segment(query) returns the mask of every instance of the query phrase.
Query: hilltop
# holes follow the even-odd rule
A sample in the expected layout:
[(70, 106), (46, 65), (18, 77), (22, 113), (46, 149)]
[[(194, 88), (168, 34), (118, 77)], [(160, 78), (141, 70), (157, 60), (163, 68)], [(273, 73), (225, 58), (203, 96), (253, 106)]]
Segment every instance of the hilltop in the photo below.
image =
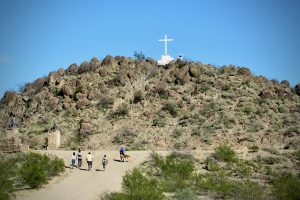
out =
[(157, 61), (149, 58), (140, 60), (118, 56), (107, 56), (101, 61), (93, 57), (90, 62), (84, 62), (79, 66), (73, 63), (66, 69), (62, 68), (32, 82), (25, 85), (21, 92), (6, 92), (0, 103), (0, 114), (1, 137), (5, 136), (8, 119), (12, 114), (16, 117), (22, 140), (28, 142), (31, 148), (42, 149), (46, 144), (46, 133), (52, 128), (54, 121), (58, 126), (62, 135), (62, 148), (69, 149), (76, 149), (79, 145), (84, 149), (92, 149), (111, 150), (122, 144), (132, 150), (199, 150), (203, 147), (226, 143), (232, 146), (242, 146), (250, 148), (251, 146), (296, 149), (300, 144), (300, 95), (300, 87), (291, 88), (288, 81), (279, 82), (260, 76), (254, 76), (248, 68), (230, 65), (218, 68), (214, 66), (197, 62), (176, 60), (162, 67), (157, 65)]

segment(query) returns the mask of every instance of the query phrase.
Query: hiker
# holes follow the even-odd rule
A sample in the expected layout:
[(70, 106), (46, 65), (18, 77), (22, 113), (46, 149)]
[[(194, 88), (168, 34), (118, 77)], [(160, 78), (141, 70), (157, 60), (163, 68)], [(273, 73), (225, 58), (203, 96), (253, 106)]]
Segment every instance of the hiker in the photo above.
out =
[(121, 146), (120, 151), (120, 161), (123, 162), (124, 162), (125, 154), (125, 147), (123, 146)]
[(82, 155), (81, 150), (82, 149), (78, 148), (78, 167), (79, 169), (82, 165)]
[(102, 160), (103, 170), (104, 172), (105, 170), (105, 168), (108, 163), (108, 159), (107, 159), (105, 154)]
[(75, 167), (76, 155), (74, 151), (71, 157), (72, 169)]
[(89, 152), (86, 159), (88, 164), (88, 171), (92, 170), (92, 165), (93, 157), (91, 153), (92, 152)]

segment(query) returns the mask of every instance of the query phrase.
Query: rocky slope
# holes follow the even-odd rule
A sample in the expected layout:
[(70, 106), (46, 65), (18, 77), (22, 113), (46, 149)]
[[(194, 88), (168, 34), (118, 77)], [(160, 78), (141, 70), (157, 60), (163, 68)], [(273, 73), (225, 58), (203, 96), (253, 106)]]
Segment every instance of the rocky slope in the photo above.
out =
[(63, 147), (68, 148), (75, 148), (79, 145), (86, 149), (114, 149), (117, 145), (124, 144), (130, 149), (183, 150), (200, 149), (204, 146), (222, 143), (228, 143), (232, 145), (253, 146), (275, 146), (281, 148), (291, 149), (299, 147), (300, 141), (300, 84), (291, 89), (288, 81), (271, 81), (262, 76), (253, 76), (249, 69), (243, 67), (225, 66), (219, 68), (209, 65), (196, 62), (185, 62), (178, 60), (160, 68), (155, 60), (149, 59), (141, 61), (119, 56), (107, 56), (102, 62), (95, 57), (89, 62), (83, 62), (79, 67), (75, 64), (71, 64), (66, 70), (62, 68), (55, 72), (50, 72), (48, 76), (40, 78), (24, 86), (24, 90), (18, 93), (7, 91), (1, 101), (0, 108), (1, 137), (4, 137), (8, 121), (13, 114), (17, 118), (19, 131), (22, 135), (22, 139), (28, 141), (31, 147), (38, 149), (46, 144), (46, 134), (55, 121), (61, 131)]

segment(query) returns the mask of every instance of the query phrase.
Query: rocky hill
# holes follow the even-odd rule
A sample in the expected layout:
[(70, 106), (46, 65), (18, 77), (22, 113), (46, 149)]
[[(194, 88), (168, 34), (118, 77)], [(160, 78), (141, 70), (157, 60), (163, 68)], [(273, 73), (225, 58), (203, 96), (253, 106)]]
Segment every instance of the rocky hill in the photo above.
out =
[(27, 140), (31, 148), (40, 149), (46, 144), (46, 134), (55, 122), (61, 131), (63, 148), (75, 149), (78, 145), (86, 149), (115, 149), (117, 145), (124, 144), (130, 149), (185, 150), (200, 149), (204, 146), (226, 143), (233, 145), (252, 146), (275, 146), (281, 148), (292, 149), (300, 146), (300, 84), (291, 89), (288, 81), (277, 82), (269, 80), (262, 76), (253, 76), (249, 69), (243, 67), (225, 66), (218, 68), (203, 63), (178, 60), (160, 68), (153, 59), (137, 60), (120, 56), (106, 56), (103, 62), (94, 57), (90, 62), (83, 62), (79, 67), (75, 64), (71, 64), (65, 71), (63, 68), (24, 86), (23, 92), (6, 92), (0, 103), (0, 115), (1, 137), (5, 136), (7, 125), (11, 116), (15, 116), (23, 140)]

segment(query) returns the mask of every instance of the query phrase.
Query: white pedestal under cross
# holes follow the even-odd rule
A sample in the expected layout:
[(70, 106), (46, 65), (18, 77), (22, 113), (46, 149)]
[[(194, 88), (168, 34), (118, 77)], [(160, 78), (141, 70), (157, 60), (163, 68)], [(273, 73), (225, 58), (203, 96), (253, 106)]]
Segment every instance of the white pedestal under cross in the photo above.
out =
[(164, 39), (159, 39), (160, 42), (164, 42), (165, 43), (164, 46), (164, 56), (163, 54), (160, 60), (158, 60), (158, 65), (165, 65), (169, 63), (170, 61), (174, 60), (171, 56), (167, 54), (167, 42), (175, 41), (172, 39), (168, 39), (166, 33)]

